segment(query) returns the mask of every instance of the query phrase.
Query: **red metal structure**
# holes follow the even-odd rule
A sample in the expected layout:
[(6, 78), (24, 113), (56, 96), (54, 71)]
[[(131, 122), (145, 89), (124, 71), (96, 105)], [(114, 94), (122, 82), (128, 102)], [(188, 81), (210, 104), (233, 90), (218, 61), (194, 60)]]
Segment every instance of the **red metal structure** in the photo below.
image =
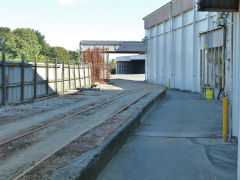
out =
[(110, 73), (109, 56), (109, 52), (108, 48), (98, 48), (94, 47), (94, 49), (92, 49), (88, 48), (87, 50), (82, 52), (81, 57), (82, 55), (82, 62), (85, 64), (92, 64), (92, 69), (93, 81), (95, 82), (104, 83), (105, 81), (109, 81), (110, 77)]

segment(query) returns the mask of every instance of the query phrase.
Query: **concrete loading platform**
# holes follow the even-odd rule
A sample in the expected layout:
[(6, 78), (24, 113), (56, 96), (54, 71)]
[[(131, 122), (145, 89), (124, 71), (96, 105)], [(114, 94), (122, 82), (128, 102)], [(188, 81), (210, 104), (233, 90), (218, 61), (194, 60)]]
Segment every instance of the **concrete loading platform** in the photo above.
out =
[(199, 94), (169, 90), (164, 99), (159, 102), (143, 119), (141, 125), (117, 154), (110, 162), (99, 176), (97, 180), (108, 180), (112, 179), (125, 180), (129, 179), (134, 180), (148, 179), (155, 180), (163, 179), (166, 180), (207, 180), (215, 179), (220, 180), (233, 180), (237, 179), (237, 143), (223, 143), (221, 138), (222, 130), (222, 103), (219, 101), (208, 101), (200, 99)]

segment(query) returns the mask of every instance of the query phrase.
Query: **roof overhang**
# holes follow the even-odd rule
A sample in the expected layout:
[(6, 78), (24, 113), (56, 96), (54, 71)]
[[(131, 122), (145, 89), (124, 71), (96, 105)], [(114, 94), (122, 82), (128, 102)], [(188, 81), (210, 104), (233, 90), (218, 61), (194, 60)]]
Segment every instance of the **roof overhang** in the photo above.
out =
[(208, 11), (217, 12), (221, 11), (228, 12), (234, 12), (238, 11), (239, 7), (239, 0), (198, 0), (197, 5), (198, 3), (198, 11)]
[(88, 40), (84, 40), (80, 42), (80, 50), (83, 51), (87, 50), (89, 48), (99, 47), (100, 48), (105, 47), (103, 48), (108, 48), (110, 54), (111, 53), (117, 53), (138, 54), (145, 54), (146, 50), (146, 47), (145, 42), (141, 41), (110, 41)]
[(117, 62), (122, 61), (120, 62), (125, 61), (123, 62), (127, 61), (126, 62), (134, 61), (138, 61), (139, 60), (140, 61), (145, 60), (145, 55), (135, 55), (133, 56), (124, 56), (116, 57), (116, 60)]

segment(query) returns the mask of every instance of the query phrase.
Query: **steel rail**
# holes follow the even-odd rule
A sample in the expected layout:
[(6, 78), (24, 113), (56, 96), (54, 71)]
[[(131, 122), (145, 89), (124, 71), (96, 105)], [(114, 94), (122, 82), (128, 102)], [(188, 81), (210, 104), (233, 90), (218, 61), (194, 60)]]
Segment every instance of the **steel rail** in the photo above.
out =
[[(43, 158), (39, 161), (35, 163), (27, 169), (13, 179), (14, 180), (19, 180), (21, 178), (33, 169), (44, 161), (46, 160), (57, 152), (70, 143), (77, 138), (74, 138), (72, 139), (60, 147), (56, 150), (51, 153), (48, 154)], [(129, 104), (123, 107), (123, 108), (112, 115), (106, 118), (104, 121), (108, 120), (112, 118), (118, 114), (126, 110), (131, 106), (135, 104), (140, 100), (149, 94), (151, 93), (149, 92), (141, 96), (136, 99), (136, 100)]]
[(80, 112), (73, 114), (61, 119), (45, 125), (24, 133), (10, 138), (9, 139), (2, 142), (0, 142), (0, 146), (2, 146), (6, 144), (10, 143), (21, 138), (34, 133), (47, 128), (54, 125), (71, 118), (79, 115), (92, 110), (104, 105), (105, 105), (118, 99), (122, 97), (127, 95), (127, 93), (125, 93), (121, 95), (109, 100), (110, 101), (105, 102), (95, 106), (89, 108), (84, 110), (81, 110)]

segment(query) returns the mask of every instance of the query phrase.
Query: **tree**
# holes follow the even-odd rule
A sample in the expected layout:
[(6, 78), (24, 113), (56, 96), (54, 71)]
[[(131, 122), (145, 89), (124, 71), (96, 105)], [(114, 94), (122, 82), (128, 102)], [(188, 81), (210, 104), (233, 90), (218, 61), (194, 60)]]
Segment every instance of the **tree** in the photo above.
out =
[(111, 62), (110, 67), (111, 65), (111, 69), (116, 69), (116, 60), (114, 58)]
[(35, 30), (27, 28), (20, 28), (16, 29), (13, 31), (10, 29), (6, 27), (0, 27), (0, 42), (3, 41), (4, 39), (4, 46), (0, 43), (0, 50), (5, 50), (7, 54), (7, 56), (12, 58), (13, 60), (17, 58), (17, 56), (21, 56), (21, 54), (24, 54), (28, 61), (30, 61), (34, 59), (35, 55), (38, 55), (38, 59), (42, 62), (46, 57), (54, 58), (58, 57), (60, 63), (64, 61), (65, 62), (67, 63), (69, 58), (74, 61), (78, 61), (79, 57), (79, 53), (76, 51), (70, 51), (68, 52), (65, 48), (57, 46), (58, 47), (52, 47), (46, 42), (45, 37), (45, 36), (41, 34), (38, 30)]
[[(15, 57), (17, 56), (17, 52), (16, 43), (16, 38), (12, 32), (11, 29), (10, 29), (6, 27), (0, 27), (0, 50), (4, 50), (2, 49), (4, 48), (6, 52), (10, 54), (10, 56)], [(4, 43), (4, 47), (2, 47), (2, 42)]]
[(33, 32), (33, 30), (26, 28), (19, 28), (15, 30), (14, 29), (13, 33), (16, 37), (16, 46), (18, 50), (19, 48), (20, 53), (22, 53), (28, 56), (33, 56), (40, 53), (41, 47), (39, 43), (37, 35)]
[(54, 52), (52, 53), (56, 53), (56, 57), (57, 56), (60, 63), (64, 61), (66, 63), (67, 63), (69, 58), (69, 54), (67, 50), (63, 47), (55, 46), (57, 47), (54, 47), (52, 51)]
[(75, 62), (79, 62), (80, 54), (78, 51), (70, 51), (69, 49), (68, 54), (69, 52), (69, 58), (70, 60), (74, 60)]
[(46, 56), (50, 56), (50, 52), (51, 48), (49, 44), (47, 42), (46, 44), (45, 36), (41, 34), (38, 30), (32, 30), (36, 35), (38, 39), (38, 42), (41, 47), (40, 52), (40, 54)]
[(50, 47), (50, 52), (49, 57), (52, 58), (56, 58), (58, 54), (57, 55), (57, 51), (55, 47)]

